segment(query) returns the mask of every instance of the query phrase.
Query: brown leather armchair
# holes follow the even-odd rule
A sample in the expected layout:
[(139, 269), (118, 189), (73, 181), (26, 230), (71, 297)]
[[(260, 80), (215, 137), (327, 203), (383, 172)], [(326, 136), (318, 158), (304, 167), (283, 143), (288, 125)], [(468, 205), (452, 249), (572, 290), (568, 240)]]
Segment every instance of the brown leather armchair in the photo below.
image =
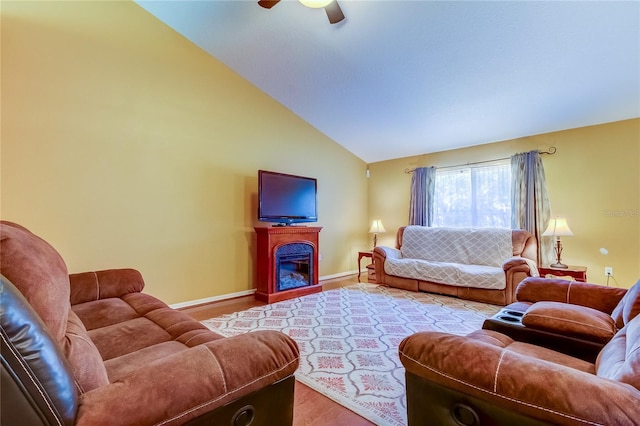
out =
[(210, 331), (200, 323), (149, 295), (142, 293), (144, 283), (139, 272), (131, 269), (112, 270), (69, 275), (64, 261), (50, 245), (21, 226), (8, 222), (0, 222), (1, 303), (0, 308), (1, 378), (2, 382), (0, 423), (4, 425), (104, 425), (191, 424), (258, 425), (291, 424), (293, 417), (294, 374), (299, 362), (298, 347), (292, 339), (280, 332), (266, 331), (225, 338)]
[(466, 336), (457, 336), (439, 332), (420, 332), (404, 339), (399, 348), (400, 359), (406, 370), (406, 388), (409, 425), (549, 425), (606, 425), (610, 426), (637, 425), (640, 418), (640, 316), (636, 316), (617, 332), (600, 352), (594, 363), (543, 347), (516, 341), (506, 335), (490, 330), (478, 330)]
[(593, 362), (604, 346), (611, 338), (640, 312), (640, 281), (629, 289), (615, 288), (593, 284), (568, 281), (559, 279), (537, 278), (530, 277), (522, 281), (515, 292), (517, 301), (507, 306), (483, 324), (483, 328), (500, 332), (509, 336), (516, 340), (543, 346)]

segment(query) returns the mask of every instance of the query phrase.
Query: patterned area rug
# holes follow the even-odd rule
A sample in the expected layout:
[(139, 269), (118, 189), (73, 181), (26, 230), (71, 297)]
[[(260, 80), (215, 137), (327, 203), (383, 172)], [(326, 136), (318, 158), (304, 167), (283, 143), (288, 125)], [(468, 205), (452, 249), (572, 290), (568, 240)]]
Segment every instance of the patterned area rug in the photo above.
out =
[(301, 359), (296, 379), (378, 425), (407, 425), (404, 370), (398, 358), (398, 347), (403, 338), (419, 331), (434, 330), (463, 335), (480, 328), (484, 320), (500, 310), (497, 306), (426, 293), (417, 293), (370, 284), (362, 283), (356, 285), (309, 295), (203, 321), (208, 328), (224, 336), (232, 336), (260, 329), (280, 330), (293, 338), (299, 344)]

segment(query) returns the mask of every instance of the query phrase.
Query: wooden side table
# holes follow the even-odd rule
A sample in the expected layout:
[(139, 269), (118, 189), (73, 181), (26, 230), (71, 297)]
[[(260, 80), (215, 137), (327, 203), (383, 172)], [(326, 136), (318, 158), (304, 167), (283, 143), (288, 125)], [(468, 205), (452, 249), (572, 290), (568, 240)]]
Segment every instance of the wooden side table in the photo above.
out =
[(573, 266), (569, 265), (566, 269), (548, 267), (538, 267), (539, 272), (541, 277), (544, 277), (548, 275), (551, 275), (555, 277), (564, 277), (569, 276), (573, 278), (579, 282), (587, 282), (587, 277), (586, 273), (587, 271), (587, 267), (581, 266)]
[(360, 281), (361, 273), (361, 260), (363, 257), (366, 258), (371, 258), (372, 260), (373, 253), (370, 251), (359, 251), (358, 254), (358, 282), (362, 282)]

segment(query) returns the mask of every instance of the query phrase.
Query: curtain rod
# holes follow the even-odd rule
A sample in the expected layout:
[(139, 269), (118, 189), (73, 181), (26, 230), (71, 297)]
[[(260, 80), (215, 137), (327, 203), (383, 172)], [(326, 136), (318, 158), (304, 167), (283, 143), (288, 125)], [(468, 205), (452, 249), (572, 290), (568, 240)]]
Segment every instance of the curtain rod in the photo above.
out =
[[(466, 166), (481, 164), (504, 160), (510, 159), (512, 157), (504, 157), (502, 158), (475, 162), (471, 162), (463, 164), (446, 166), (440, 167), (436, 167), (439, 169), (443, 169), (459, 167)], [(545, 154), (552, 155), (556, 153), (557, 147), (551, 146), (548, 151), (537, 151), (541, 154)], [(415, 168), (411, 169), (407, 168), (403, 171), (409, 174), (414, 172)]]

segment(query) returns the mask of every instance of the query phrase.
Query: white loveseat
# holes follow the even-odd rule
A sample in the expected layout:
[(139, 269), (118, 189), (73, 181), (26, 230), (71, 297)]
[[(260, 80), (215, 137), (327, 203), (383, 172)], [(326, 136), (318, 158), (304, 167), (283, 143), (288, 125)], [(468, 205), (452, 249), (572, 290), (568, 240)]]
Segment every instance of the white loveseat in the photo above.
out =
[(373, 258), (377, 283), (414, 291), (423, 291), (445, 294), (467, 299), (502, 305), (513, 303), (516, 286), (527, 276), (538, 276), (537, 266), (537, 242), (534, 236), (527, 231), (489, 228), (454, 228), (413, 226), (399, 228), (396, 239), (396, 248), (380, 246), (375, 248)]

